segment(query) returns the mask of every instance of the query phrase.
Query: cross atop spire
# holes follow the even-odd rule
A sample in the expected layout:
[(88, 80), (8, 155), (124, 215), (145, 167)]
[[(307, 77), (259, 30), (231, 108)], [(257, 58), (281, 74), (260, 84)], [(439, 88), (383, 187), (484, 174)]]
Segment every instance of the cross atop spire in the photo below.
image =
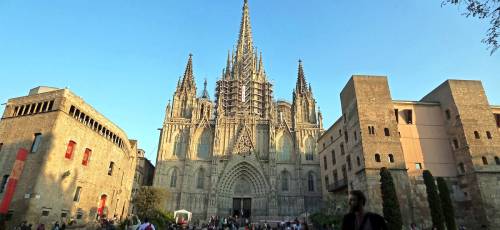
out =
[(298, 73), (296, 85), (296, 92), (299, 93), (304, 93), (308, 90), (307, 85), (305, 78), (305, 77), (302, 64), (302, 60), (300, 59), (298, 60), (299, 64), (298, 69)]
[(183, 89), (191, 89), (196, 88), (194, 80), (193, 72), (192, 57), (193, 56), (190, 52), (184, 75), (182, 80), (181, 87)]

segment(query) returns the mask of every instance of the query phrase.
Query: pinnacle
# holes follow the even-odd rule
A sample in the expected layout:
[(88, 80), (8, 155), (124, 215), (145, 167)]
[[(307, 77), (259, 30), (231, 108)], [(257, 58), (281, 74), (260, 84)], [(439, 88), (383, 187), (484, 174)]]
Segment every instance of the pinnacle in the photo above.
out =
[(298, 93), (305, 93), (303, 92), (307, 91), (307, 84), (306, 82), (301, 59), (299, 59), (298, 62), (299, 62), (298, 71), (297, 81), (296, 85), (296, 89)]
[(181, 86), (181, 88), (185, 89), (190, 88), (188, 89), (195, 88), (195, 85), (193, 73), (192, 56), (193, 56), (190, 52), (189, 56), (185, 71), (182, 81)]

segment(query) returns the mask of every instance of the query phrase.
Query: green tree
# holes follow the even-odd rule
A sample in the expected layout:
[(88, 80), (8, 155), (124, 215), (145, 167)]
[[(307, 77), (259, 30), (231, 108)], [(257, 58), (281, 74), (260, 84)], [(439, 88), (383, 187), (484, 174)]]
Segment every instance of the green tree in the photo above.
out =
[(463, 14), (467, 17), (472, 17), (482, 19), (489, 20), (490, 24), (490, 28), (486, 31), (486, 37), (481, 41), (490, 47), (491, 51), (490, 54), (493, 54), (500, 46), (499, 42), (500, 34), (500, 0), (443, 0), (442, 5), (450, 4), (460, 6), (464, 6), (465, 10)]
[(347, 197), (342, 195), (337, 195), (333, 196), (327, 196), (323, 204), (323, 208), (318, 212), (312, 214), (308, 217), (316, 228), (320, 229), (324, 226), (330, 226), (334, 225), (336, 227), (333, 229), (337, 229), (340, 227), (342, 220), (347, 208)]
[(383, 205), (383, 213), (384, 217), (388, 222), (388, 230), (401, 230), (403, 225), (402, 221), (402, 217), (398, 200), (395, 187), (392, 176), (390, 172), (387, 168), (383, 167), (380, 171), (381, 180), (381, 193)]
[(442, 210), (447, 229), (456, 229), (456, 225), (454, 215), (454, 210), (451, 199), (449, 194), (449, 190), (445, 180), (441, 177), (437, 177), (437, 184), (438, 186), (440, 199), (442, 203)]
[(438, 194), (434, 178), (429, 170), (424, 170), (423, 173), (423, 177), (425, 185), (426, 185), (427, 197), (431, 213), (432, 221), (434, 226), (439, 230), (444, 230), (444, 221), (441, 204), (441, 201)]
[(165, 201), (168, 196), (168, 192), (164, 189), (148, 186), (142, 186), (137, 192), (133, 198), (132, 202), (135, 208), (140, 219), (144, 219), (146, 217), (150, 218), (157, 215), (159, 211), (164, 211), (163, 209)]

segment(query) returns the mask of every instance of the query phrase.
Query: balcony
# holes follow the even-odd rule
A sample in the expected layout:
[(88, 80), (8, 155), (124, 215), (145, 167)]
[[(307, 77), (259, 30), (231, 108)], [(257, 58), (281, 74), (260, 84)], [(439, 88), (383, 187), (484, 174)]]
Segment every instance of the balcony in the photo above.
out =
[(330, 184), (329, 184), (327, 188), (328, 192), (335, 192), (342, 189), (347, 187), (348, 181), (346, 179), (342, 179)]

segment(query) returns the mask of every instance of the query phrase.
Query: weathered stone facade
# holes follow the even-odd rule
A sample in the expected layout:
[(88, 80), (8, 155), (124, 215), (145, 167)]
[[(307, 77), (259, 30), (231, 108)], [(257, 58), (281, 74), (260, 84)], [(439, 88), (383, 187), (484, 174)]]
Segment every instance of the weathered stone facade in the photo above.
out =
[[(145, 151), (142, 149), (138, 149), (137, 152), (136, 165), (134, 178), (132, 186), (132, 200), (138, 190), (143, 186), (152, 186), (153, 184), (154, 173), (155, 167), (150, 161), (150, 160), (145, 157)], [(135, 213), (135, 208), (133, 204), (130, 205), (131, 213)]]
[(500, 229), (498, 213), (500, 213), (500, 161), (499, 157), (500, 147), (500, 108), (489, 105), (480, 81), (448, 80), (419, 101), (392, 101), (386, 77), (366, 76), (353, 76), (341, 92), (342, 116), (319, 139), (322, 176), (324, 197), (333, 196), (345, 196), (348, 190), (357, 189), (364, 191), (369, 201), (366, 208), (382, 214), (379, 170), (383, 167), (390, 169), (394, 179), (405, 227), (412, 222), (417, 223), (422, 227), (431, 227), (431, 221), (426, 192), (421, 170), (428, 169), (436, 176), (445, 178), (449, 185), (452, 199), (454, 203), (457, 222), (473, 230), (484, 224), (491, 229)]
[(322, 130), (321, 115), (317, 110), (311, 87), (306, 84), (302, 63), (299, 62), (297, 85), (293, 93), (293, 103), (273, 100), (272, 84), (268, 80), (263, 66), (262, 56), (258, 56), (253, 45), (247, 1), (245, 1), (236, 52), (228, 55), (227, 64), (220, 79), (217, 83), (215, 103), (210, 100), (206, 87), (198, 98), (194, 79), (192, 59), (190, 55), (183, 79), (179, 81), (172, 103), (168, 104), (159, 143), (154, 185), (168, 189), (172, 193), (166, 207), (170, 210), (185, 209), (193, 212), (193, 218), (204, 221), (208, 216), (217, 215), (223, 216), (234, 215), (250, 216), (254, 219), (294, 217), (317, 209), (321, 198), (321, 189), (319, 163), (316, 147), (316, 142)]
[[(98, 214), (112, 218), (115, 214), (118, 218), (125, 217), (128, 213), (131, 189), (134, 173), (135, 164), (137, 141), (129, 140), (123, 131), (81, 99), (67, 89), (59, 89), (44, 87), (32, 89), (28, 96), (10, 99), (7, 103), (0, 125), (0, 141), (2, 145), (0, 152), (0, 174), (2, 178), (2, 187), (6, 184), (11, 173), (18, 149), (25, 148), (29, 153), (10, 206), (8, 226), (16, 225), (25, 220), (33, 224), (43, 223), (52, 225), (55, 221), (66, 222), (73, 219), (82, 224), (96, 219)], [(5, 194), (3, 187), (0, 200)]]

